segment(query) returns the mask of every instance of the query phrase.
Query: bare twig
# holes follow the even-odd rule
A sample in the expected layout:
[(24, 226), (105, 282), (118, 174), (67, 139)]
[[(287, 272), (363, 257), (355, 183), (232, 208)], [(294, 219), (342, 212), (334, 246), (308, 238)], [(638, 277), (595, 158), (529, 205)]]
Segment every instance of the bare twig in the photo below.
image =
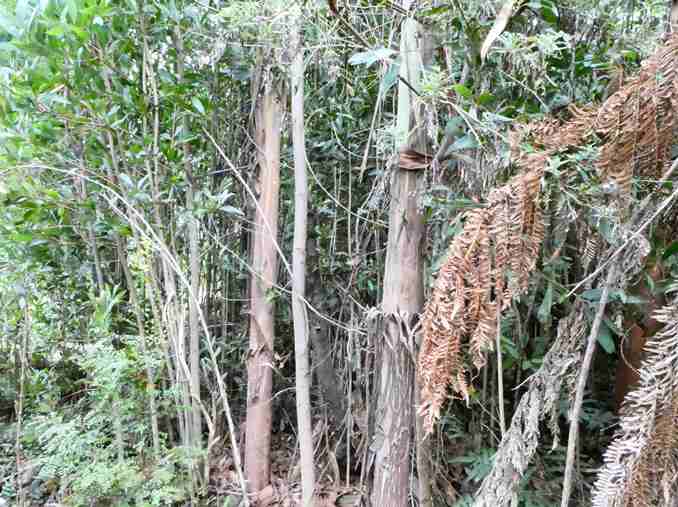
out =
[[(582, 286), (586, 283), (594, 279), (622, 252), (638, 237), (642, 234), (647, 227), (654, 222), (657, 217), (678, 197), (678, 188), (676, 188), (661, 204), (653, 214), (641, 225), (637, 229), (621, 246), (610, 255), (606, 261), (602, 262), (600, 266), (589, 275), (576, 284), (564, 298), (569, 298)], [(657, 184), (657, 188), (661, 187), (678, 168), (678, 158)], [(643, 203), (642, 203), (637, 212), (629, 223), (633, 224), (647, 207), (650, 200), (650, 195)]]
[(568, 440), (566, 466), (564, 475), (561, 507), (568, 507), (572, 488), (574, 465), (578, 437), (579, 421), (583, 400), (584, 392), (600, 328), (604, 315), (609, 296), (610, 288), (616, 279), (616, 264), (609, 269), (602, 291), (597, 311), (588, 337), (587, 346), (582, 363), (575, 396), (570, 414), (570, 426)]
[(501, 346), (501, 305), (498, 301), (497, 308), (496, 338), (497, 370), (498, 409), (501, 436), (503, 440), (506, 433), (506, 428), (504, 408), (503, 370), (503, 366)]

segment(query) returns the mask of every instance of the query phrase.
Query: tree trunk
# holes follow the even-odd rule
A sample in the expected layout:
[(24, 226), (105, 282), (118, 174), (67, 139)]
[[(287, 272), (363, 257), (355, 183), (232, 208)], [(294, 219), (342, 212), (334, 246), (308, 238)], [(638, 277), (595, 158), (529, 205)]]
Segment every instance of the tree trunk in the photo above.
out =
[(253, 273), (251, 278), (250, 301), (250, 344), (247, 361), (248, 381), (245, 462), (246, 479), (252, 492), (260, 491), (270, 483), (270, 463), (272, 370), (274, 335), (274, 303), (269, 293), (276, 282), (277, 268), (277, 255), (275, 247), (277, 231), (279, 191), (280, 181), (279, 174), (280, 158), (281, 98), (273, 86), (271, 73), (266, 69), (263, 78), (264, 85), (255, 111), (255, 139), (257, 147), (259, 171), (257, 184), (258, 198), (253, 235), (253, 245), (251, 262)]
[[(195, 208), (193, 182), (191, 182), (187, 194), (187, 208), (191, 210), (191, 216), (188, 228), (189, 238), (189, 257), (190, 279), (189, 310), (189, 356), (190, 382), (192, 413), (192, 424), (191, 432), (192, 447), (202, 448), (202, 416), (200, 406), (200, 336), (199, 329), (200, 325), (198, 308), (199, 302), (198, 298), (200, 278), (199, 224), (198, 220), (195, 214)], [(188, 157), (188, 151), (186, 147), (184, 156)], [(190, 164), (186, 158), (185, 164)]]
[[(384, 335), (378, 346), (381, 360), (376, 420), (377, 449), (372, 497), (372, 506), (404, 507), (408, 505), (410, 461), (414, 399), (415, 339), (412, 329), (423, 306), (423, 259), (421, 249), (424, 230), (424, 222), (419, 200), (423, 186), (423, 172), (396, 169), (391, 184), (391, 198), (382, 308), (384, 316)], [(408, 18), (403, 22), (401, 45), (403, 60), (398, 95), (397, 142), (400, 148), (410, 147), (425, 153), (427, 146), (421, 106), (413, 103), (412, 93), (405, 81), (417, 90), (423, 63), (422, 57), (429, 53), (419, 46), (426, 41), (425, 37), (418, 37), (416, 21)]]
[[(188, 430), (192, 447), (202, 448), (202, 416), (200, 406), (200, 345), (198, 297), (200, 279), (199, 236), (199, 222), (196, 213), (194, 196), (195, 192), (195, 182), (192, 169), (190, 147), (187, 142), (182, 142), (182, 148), (183, 162), (188, 183), (186, 198), (186, 207), (190, 214), (188, 225), (189, 260), (190, 280), (189, 303), (189, 369), (190, 373), (189, 386), (191, 398), (191, 413)], [(183, 36), (177, 24), (174, 34), (174, 41), (177, 54), (177, 60), (176, 69), (178, 82), (182, 83), (184, 79), (184, 63)], [(182, 122), (184, 135), (189, 131), (186, 116), (182, 116)], [(200, 469), (200, 465), (196, 465), (196, 470)]]
[(292, 27), (291, 42), (295, 55), (291, 66), (292, 110), (292, 127), (294, 158), (294, 179), (295, 183), (293, 256), (292, 303), (295, 344), (295, 377), (298, 436), (300, 447), (300, 452), (302, 487), (302, 507), (312, 507), (315, 479), (311, 417), (311, 403), (310, 399), (311, 373), (309, 365), (309, 331), (307, 309), (305, 303), (307, 222), (308, 198), (308, 181), (306, 167), (306, 156), (304, 122), (304, 76), (303, 47), (300, 34), (302, 19), (300, 12)]

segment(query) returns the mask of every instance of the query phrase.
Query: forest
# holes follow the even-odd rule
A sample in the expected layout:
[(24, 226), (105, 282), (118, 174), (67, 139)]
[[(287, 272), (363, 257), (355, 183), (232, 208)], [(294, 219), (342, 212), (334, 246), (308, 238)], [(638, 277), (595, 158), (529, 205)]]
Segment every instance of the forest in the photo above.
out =
[(0, 0), (0, 507), (188, 506), (241, 507), (678, 507), (678, 0)]

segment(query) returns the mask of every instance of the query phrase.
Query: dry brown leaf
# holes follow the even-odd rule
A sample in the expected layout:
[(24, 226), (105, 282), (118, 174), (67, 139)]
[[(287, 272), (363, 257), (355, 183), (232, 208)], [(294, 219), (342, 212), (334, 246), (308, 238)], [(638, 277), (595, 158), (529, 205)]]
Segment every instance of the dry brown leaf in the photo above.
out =
[(419, 170), (424, 169), (429, 166), (433, 159), (432, 155), (422, 153), (411, 148), (406, 148), (399, 151), (399, 158), (398, 165), (400, 169), (409, 170)]

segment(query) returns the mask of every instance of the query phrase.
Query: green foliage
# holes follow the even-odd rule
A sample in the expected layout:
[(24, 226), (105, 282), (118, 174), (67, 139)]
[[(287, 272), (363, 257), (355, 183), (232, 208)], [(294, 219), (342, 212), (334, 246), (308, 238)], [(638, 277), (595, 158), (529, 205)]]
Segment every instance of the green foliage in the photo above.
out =
[[(257, 165), (251, 129), (261, 61), (272, 61), (276, 85), (284, 83), (291, 52), (287, 42), (292, 3), (284, 1), (183, 2), (110, 2), (102, 0), (7, 0), (0, 3), (0, 348), (8, 359), (0, 364), (0, 418), (13, 421), (18, 382), (20, 338), (28, 326), (22, 443), (26, 459), (39, 464), (41, 480), (56, 484), (57, 497), (71, 505), (91, 505), (92, 498), (118, 505), (161, 505), (188, 500), (195, 459), (215, 459), (204, 450), (184, 448), (175, 434), (187, 409), (178, 378), (169, 320), (185, 338), (187, 291), (180, 283), (175, 294), (163, 285), (162, 246), (184, 272), (189, 265), (188, 224), (197, 219), (200, 226), (200, 300), (216, 344), (220, 373), (239, 412), (246, 403), (248, 256), (254, 204), (233, 171), (250, 184)], [(425, 122), (433, 150), (448, 135), (452, 140), (439, 167), (429, 169), (421, 206), (426, 218), (426, 279), (428, 287), (462, 221), (463, 212), (482, 205), (491, 189), (511, 176), (507, 134), (515, 123), (565, 113), (562, 106), (604, 99), (612, 68), (621, 63), (631, 72), (652, 48), (665, 13), (666, 0), (597, 2), (534, 0), (515, 14), (483, 63), (479, 51), (497, 13), (490, 2), (418, 2), (414, 14), (433, 31), (435, 52), (417, 93), (426, 106)], [(388, 187), (397, 155), (394, 134), (400, 60), (396, 40), (402, 16), (383, 2), (348, 2), (342, 15), (366, 42), (357, 40), (322, 2), (303, 2), (306, 40), (306, 138), (309, 173), (309, 299), (323, 315), (341, 324), (328, 330), (335, 355), (329, 361), (358, 391), (374, 384), (375, 372), (367, 369), (374, 346), (364, 334), (364, 311), (381, 303), (389, 204)], [(521, 397), (513, 388), (538, 368), (571, 301), (569, 287), (581, 274), (579, 227), (613, 240), (618, 219), (592, 167), (598, 153), (594, 141), (550, 160), (542, 206), (549, 222), (543, 260), (531, 286), (502, 319), (501, 346), (507, 415)], [(454, 407), (455, 418), (445, 417), (441, 437), (456, 441), (478, 434), (478, 451), (440, 458), (441, 466), (463, 469), (460, 491), (469, 497), (487, 472), (496, 442), (497, 424), (475, 416), (498, 399), (491, 380), (475, 379), (472, 411)], [(279, 286), (266, 295), (277, 304), (276, 388), (284, 400), (292, 377), (289, 281), (281, 268)], [(563, 453), (544, 450), (519, 489), (520, 506), (554, 505)], [(597, 436), (586, 436), (581, 459), (597, 460), (613, 420), (605, 396), (592, 391), (584, 402), (584, 425)], [(283, 135), (279, 246), (285, 256), (291, 256), (293, 188), (288, 130)], [(201, 391), (208, 412), (214, 407), (216, 432), (223, 432), (222, 406), (203, 335)], [(611, 315), (598, 335), (606, 372), (617, 358), (620, 331)], [(629, 292), (618, 290), (611, 295), (614, 312), (639, 311), (645, 301)], [(678, 243), (652, 245), (674, 279), (678, 272)], [(148, 400), (157, 402), (161, 448), (158, 456), (152, 456)], [(127, 262), (143, 320), (143, 342), (122, 262)], [(114, 421), (123, 425), (123, 459), (118, 462)], [(598, 289), (579, 293), (593, 312), (601, 296)], [(648, 283), (657, 294), (667, 289), (662, 281)], [(5, 480), (3, 496), (16, 495)], [(224, 163), (215, 143), (234, 165)], [(492, 354), (488, 370), (498, 369)], [(3, 444), (1, 455), (14, 452)]]
[(60, 416), (49, 415), (34, 418), (26, 429), (24, 440), (26, 445), (37, 457), (34, 463), (40, 467), (39, 478), (45, 482), (56, 481), (68, 505), (81, 506), (90, 505), (92, 497), (102, 502), (107, 500), (119, 505), (144, 505), (151, 506), (166, 505), (183, 500), (186, 494), (186, 487), (178, 478), (178, 463), (172, 459), (171, 454), (161, 463), (146, 466), (137, 459), (126, 459), (119, 463), (110, 446), (110, 414), (96, 412), (74, 413)]
[[(558, 448), (537, 457), (535, 464), (529, 467), (520, 482), (520, 486), (517, 494), (518, 506), (523, 507), (550, 507), (560, 499), (561, 476), (565, 460), (565, 448)], [(460, 464), (464, 467), (467, 480), (477, 484), (481, 482), (491, 469), (494, 450), (483, 448), (478, 450), (450, 460), (450, 463)], [(454, 504), (454, 507), (465, 507), (473, 505), (473, 495), (464, 495)]]

